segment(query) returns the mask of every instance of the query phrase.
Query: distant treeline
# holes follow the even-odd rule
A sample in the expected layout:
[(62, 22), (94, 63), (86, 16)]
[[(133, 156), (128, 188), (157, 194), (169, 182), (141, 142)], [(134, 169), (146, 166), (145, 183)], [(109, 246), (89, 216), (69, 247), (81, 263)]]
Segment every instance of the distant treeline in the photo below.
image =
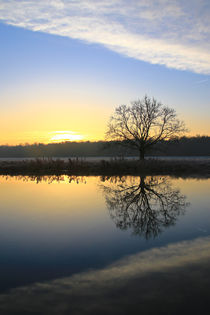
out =
[[(128, 147), (124, 141), (123, 146), (118, 143), (113, 141), (109, 142), (104, 141), (92, 142), (86, 141), (88, 142), (66, 142), (60, 143), (40, 144), (8, 146), (0, 146), (0, 158), (16, 158), (45, 157), (72, 157), (105, 156), (135, 156), (139, 153), (134, 149)], [(210, 137), (206, 136), (198, 136), (194, 137), (184, 137), (169, 141), (162, 141), (150, 151), (149, 155), (162, 156), (210, 156)]]

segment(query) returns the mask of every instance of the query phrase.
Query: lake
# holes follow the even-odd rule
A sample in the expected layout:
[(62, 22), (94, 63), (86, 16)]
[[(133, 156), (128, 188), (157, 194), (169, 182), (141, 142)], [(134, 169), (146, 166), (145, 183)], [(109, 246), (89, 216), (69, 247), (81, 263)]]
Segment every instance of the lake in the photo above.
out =
[(0, 213), (0, 308), (1, 314), (141, 314), (205, 314), (205, 307), (209, 307), (210, 273), (210, 179), (189, 178), (185, 179), (160, 176), (129, 177), (107, 177), (45, 176), (0, 176), (0, 196), (1, 200)]

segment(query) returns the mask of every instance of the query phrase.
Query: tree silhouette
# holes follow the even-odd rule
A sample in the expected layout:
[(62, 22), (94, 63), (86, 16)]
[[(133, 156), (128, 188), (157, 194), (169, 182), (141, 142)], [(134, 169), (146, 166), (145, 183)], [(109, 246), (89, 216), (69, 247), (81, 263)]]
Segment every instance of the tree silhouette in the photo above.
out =
[(164, 229), (175, 224), (177, 218), (180, 214), (184, 214), (185, 209), (188, 204), (185, 196), (181, 194), (179, 190), (173, 188), (168, 178), (164, 177), (130, 177), (130, 181), (127, 177), (117, 178), (110, 177), (104, 179), (105, 184), (102, 185), (110, 215), (116, 226), (123, 230), (132, 229), (133, 233), (137, 235), (141, 235), (148, 239), (152, 237), (156, 237)]
[(183, 122), (178, 119), (175, 110), (163, 105), (155, 100), (145, 96), (142, 100), (138, 100), (131, 103), (131, 106), (123, 105), (116, 108), (114, 115), (110, 119), (106, 135), (107, 139), (119, 141), (119, 143), (136, 148), (139, 152), (139, 158), (143, 161), (146, 152), (153, 146), (162, 140), (169, 140), (180, 135), (184, 132), (187, 131)]

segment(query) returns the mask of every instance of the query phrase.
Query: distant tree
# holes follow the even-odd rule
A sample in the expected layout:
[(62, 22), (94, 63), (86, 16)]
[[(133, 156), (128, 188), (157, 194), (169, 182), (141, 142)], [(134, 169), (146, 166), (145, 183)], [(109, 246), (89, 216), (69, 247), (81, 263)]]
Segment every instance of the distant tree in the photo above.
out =
[(162, 140), (170, 140), (184, 133), (186, 130), (184, 122), (180, 121), (177, 117), (175, 110), (164, 105), (153, 98), (152, 99), (146, 96), (141, 100), (133, 101), (130, 106), (126, 105), (122, 105), (116, 108), (114, 114), (110, 119), (106, 135), (107, 139), (118, 141), (123, 144), (126, 144), (137, 149), (139, 152), (139, 158), (144, 161), (145, 154), (150, 148)]

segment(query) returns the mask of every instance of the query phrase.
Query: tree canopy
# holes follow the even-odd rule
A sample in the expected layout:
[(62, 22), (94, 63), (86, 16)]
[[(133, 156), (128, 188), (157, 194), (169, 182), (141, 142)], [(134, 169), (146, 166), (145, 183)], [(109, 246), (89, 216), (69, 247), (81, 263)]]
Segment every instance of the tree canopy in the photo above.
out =
[(169, 140), (183, 134), (186, 130), (184, 122), (179, 120), (175, 110), (163, 105), (162, 103), (145, 95), (143, 99), (131, 102), (131, 105), (121, 105), (116, 108), (113, 116), (111, 116), (106, 134), (107, 139), (119, 141), (130, 146), (136, 147), (138, 150), (140, 159), (144, 159), (145, 154), (149, 149), (152, 146), (162, 140)]

